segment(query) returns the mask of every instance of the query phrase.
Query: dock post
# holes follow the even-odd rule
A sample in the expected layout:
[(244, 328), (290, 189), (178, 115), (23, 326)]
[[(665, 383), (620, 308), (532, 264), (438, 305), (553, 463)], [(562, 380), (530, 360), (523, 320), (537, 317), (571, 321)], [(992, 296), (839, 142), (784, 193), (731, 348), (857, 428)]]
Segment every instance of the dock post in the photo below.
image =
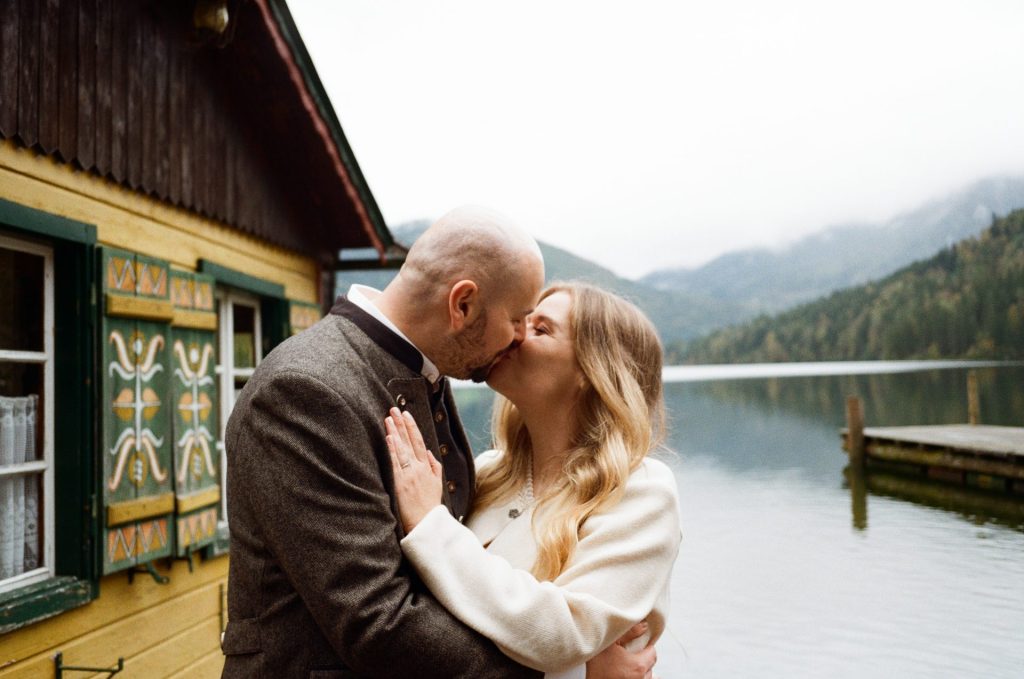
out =
[(848, 434), (848, 447), (850, 466), (857, 470), (863, 470), (865, 465), (864, 427), (862, 401), (856, 396), (849, 396), (846, 405), (846, 414)]
[(968, 417), (968, 421), (970, 425), (976, 425), (980, 424), (980, 404), (978, 386), (978, 378), (976, 369), (970, 369), (967, 374)]

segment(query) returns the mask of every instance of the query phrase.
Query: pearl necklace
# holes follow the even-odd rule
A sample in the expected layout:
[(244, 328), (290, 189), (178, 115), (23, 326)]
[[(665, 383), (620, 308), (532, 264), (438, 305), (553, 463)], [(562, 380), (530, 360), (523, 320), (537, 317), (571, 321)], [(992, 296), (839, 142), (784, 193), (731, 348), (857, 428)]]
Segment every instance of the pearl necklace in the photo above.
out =
[(521, 487), (516, 496), (514, 504), (517, 505), (510, 509), (508, 513), (509, 518), (516, 519), (534, 504), (535, 500), (533, 492), (532, 463), (527, 467), (527, 476), (525, 484)]

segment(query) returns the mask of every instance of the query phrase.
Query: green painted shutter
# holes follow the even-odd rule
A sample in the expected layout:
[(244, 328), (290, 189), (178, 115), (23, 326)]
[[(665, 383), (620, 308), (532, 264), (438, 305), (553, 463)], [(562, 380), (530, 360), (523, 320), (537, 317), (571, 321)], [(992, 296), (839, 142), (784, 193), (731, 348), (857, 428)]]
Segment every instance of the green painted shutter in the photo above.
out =
[(213, 542), (216, 537), (220, 491), (219, 484), (219, 454), (217, 445), (218, 411), (215, 370), (216, 360), (216, 314), (214, 310), (214, 282), (213, 277), (175, 271), (171, 277), (174, 311), (171, 332), (171, 397), (173, 405), (174, 484), (176, 505), (175, 528), (175, 554), (183, 556)]
[(103, 286), (102, 351), (100, 408), (103, 413), (101, 436), (105, 512), (103, 574), (114, 572), (172, 554), (170, 524), (174, 506), (172, 456), (169, 329), (172, 312), (169, 296), (169, 263), (112, 248), (101, 248), (100, 263)]

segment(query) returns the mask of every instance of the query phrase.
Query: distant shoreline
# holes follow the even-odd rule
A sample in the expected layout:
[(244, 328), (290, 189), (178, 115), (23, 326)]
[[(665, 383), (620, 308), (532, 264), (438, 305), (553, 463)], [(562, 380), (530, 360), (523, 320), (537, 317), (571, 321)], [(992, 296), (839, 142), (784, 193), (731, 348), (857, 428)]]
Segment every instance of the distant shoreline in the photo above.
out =
[[(1024, 367), (1024, 361), (960, 360), (880, 360), (876, 361), (843, 361), (686, 365), (665, 366), (662, 379), (667, 383), (713, 381), (745, 379), (885, 374), (955, 369)], [(486, 384), (460, 380), (452, 380), (453, 388), (487, 388)]]
[(797, 377), (901, 373), (934, 370), (1024, 366), (1024, 361), (952, 360), (882, 360), (878, 361), (843, 361), (694, 365), (666, 366), (663, 372), (664, 382), (687, 382), (778, 377)]

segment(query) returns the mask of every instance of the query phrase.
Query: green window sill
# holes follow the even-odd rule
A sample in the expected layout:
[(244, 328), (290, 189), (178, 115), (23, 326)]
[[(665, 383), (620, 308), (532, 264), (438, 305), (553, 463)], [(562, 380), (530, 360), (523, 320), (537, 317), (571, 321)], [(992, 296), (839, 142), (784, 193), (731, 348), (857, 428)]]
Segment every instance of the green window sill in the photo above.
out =
[(95, 598), (98, 586), (89, 581), (69, 576), (59, 576), (45, 581), (0, 594), (0, 635), (34, 623), (87, 603)]

